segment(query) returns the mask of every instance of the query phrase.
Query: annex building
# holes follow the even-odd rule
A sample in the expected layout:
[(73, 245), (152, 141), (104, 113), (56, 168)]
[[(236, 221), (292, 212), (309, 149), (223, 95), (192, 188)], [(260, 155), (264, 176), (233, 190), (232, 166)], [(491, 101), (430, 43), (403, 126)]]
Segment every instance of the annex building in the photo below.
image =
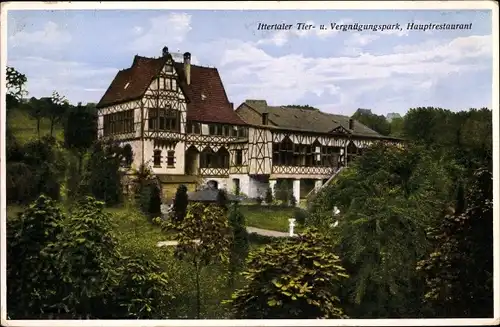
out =
[(176, 61), (165, 46), (159, 58), (149, 58), (136, 55), (130, 68), (120, 70), (97, 105), (98, 111), (98, 138), (111, 138), (132, 149), (133, 157), (129, 171), (144, 165), (149, 166), (160, 182), (165, 199), (172, 199), (179, 184), (185, 184), (191, 192), (201, 184), (211, 182), (230, 191), (238, 187), (240, 192), (252, 197), (264, 196), (268, 187), (274, 188), (277, 182), (287, 179), (292, 181), (294, 197), (298, 200), (314, 189), (319, 187), (341, 167), (345, 166), (367, 146), (378, 141), (397, 143), (396, 139), (384, 137), (360, 123), (348, 117), (325, 113), (317, 109), (306, 107), (269, 106), (265, 100), (247, 100), (235, 109), (227, 95), (218, 69), (191, 64), (191, 53), (184, 53), (182, 62)]

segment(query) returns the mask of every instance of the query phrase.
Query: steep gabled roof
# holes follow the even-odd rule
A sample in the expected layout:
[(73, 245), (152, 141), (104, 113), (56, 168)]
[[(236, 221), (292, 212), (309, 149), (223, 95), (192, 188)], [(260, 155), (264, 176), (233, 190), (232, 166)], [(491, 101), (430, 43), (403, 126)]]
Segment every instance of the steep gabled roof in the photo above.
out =
[(100, 108), (116, 104), (139, 99), (143, 96), (151, 83), (154, 77), (158, 75), (166, 63), (168, 59), (172, 60), (176, 71), (179, 77), (179, 84), (188, 101), (187, 108), (187, 119), (194, 121), (220, 123), (239, 125), (245, 125), (245, 122), (233, 111), (233, 106), (229, 101), (217, 68), (213, 68), (191, 65), (191, 74), (190, 85), (187, 85), (185, 76), (183, 63), (175, 62), (170, 55), (158, 58), (149, 58), (136, 55), (130, 68), (119, 71), (96, 107)]
[(349, 129), (349, 121), (351, 117), (326, 113), (314, 108), (289, 107), (277, 106), (268, 106), (266, 100), (247, 100), (243, 103), (260, 114), (264, 113), (268, 113), (268, 118), (271, 124), (273, 124), (278, 128), (313, 132), (322, 133), (326, 133), (346, 131), (354, 135), (369, 137), (384, 137), (358, 121), (354, 120), (353, 129)]

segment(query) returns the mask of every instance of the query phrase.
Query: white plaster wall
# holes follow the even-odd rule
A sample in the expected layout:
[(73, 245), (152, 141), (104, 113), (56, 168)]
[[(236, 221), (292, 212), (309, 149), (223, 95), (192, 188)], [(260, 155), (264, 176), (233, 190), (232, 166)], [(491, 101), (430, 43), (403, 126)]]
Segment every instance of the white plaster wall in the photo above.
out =
[(240, 187), (240, 193), (244, 194), (248, 196), (250, 187), (250, 177), (246, 174), (231, 174), (228, 179), (229, 181), (228, 185), (229, 185), (231, 193), (232, 192), (234, 192), (234, 186), (233, 179), (239, 179)]
[(165, 174), (180, 175), (184, 175), (185, 169), (185, 147), (184, 142), (178, 142), (175, 147), (175, 164), (174, 168), (167, 168), (167, 152), (170, 150), (165, 148), (160, 149), (162, 152), (162, 159), (161, 168), (153, 168), (154, 143), (152, 140), (145, 140), (144, 144), (145, 164), (151, 167), (153, 174)]

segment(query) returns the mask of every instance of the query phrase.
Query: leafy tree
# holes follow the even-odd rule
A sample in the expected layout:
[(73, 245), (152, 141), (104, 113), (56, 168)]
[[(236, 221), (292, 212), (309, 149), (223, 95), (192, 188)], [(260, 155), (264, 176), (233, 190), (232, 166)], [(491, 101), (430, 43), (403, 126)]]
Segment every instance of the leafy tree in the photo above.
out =
[(175, 256), (181, 260), (187, 260), (193, 264), (195, 272), (195, 282), (197, 295), (196, 306), (197, 318), (200, 318), (201, 310), (201, 296), (200, 275), (204, 267), (214, 263), (228, 263), (231, 244), (231, 238), (232, 234), (225, 208), (217, 204), (191, 203), (188, 207), (186, 215), (182, 221), (175, 223), (166, 222), (159, 219), (154, 220), (164, 229), (169, 230), (173, 230), (177, 233), (175, 238), (178, 243), (175, 250)]
[(175, 194), (173, 206), (174, 220), (177, 223), (182, 223), (186, 215), (186, 213), (188, 206), (188, 200), (187, 187), (184, 185), (179, 185)]
[(404, 125), (404, 118), (400, 117), (395, 117), (397, 118), (393, 118), (390, 123), (390, 136), (395, 137), (403, 137), (404, 135), (403, 127)]
[(13, 67), (7, 67), (6, 77), (7, 95), (6, 97), (7, 113), (11, 112), (10, 108), (11, 109), (18, 106), (23, 98), (28, 95), (28, 93), (25, 88), (26, 82), (27, 84), (27, 79), (26, 75), (19, 72)]
[(121, 175), (120, 170), (122, 159), (122, 149), (118, 144), (112, 141), (99, 141), (94, 144), (90, 153), (90, 157), (88, 161), (82, 185), (82, 192), (85, 194), (91, 194), (97, 199), (104, 202), (109, 205), (113, 205), (121, 202), (123, 193), (121, 181)]
[(85, 154), (92, 146), (97, 139), (97, 118), (95, 109), (90, 106), (83, 106), (79, 103), (78, 106), (70, 108), (67, 113), (64, 125), (64, 141), (65, 147), (73, 151), (76, 155), (78, 159), (78, 170), (80, 176), (82, 174), (83, 162), (83, 158)]
[(230, 207), (229, 218), (229, 224), (232, 230), (232, 241), (230, 246), (229, 263), (229, 285), (233, 287), (236, 273), (243, 267), (249, 251), (249, 236), (246, 227), (245, 218), (239, 208), (239, 204), (235, 203)]
[[(444, 168), (439, 163), (432, 160), (432, 156), (420, 147), (409, 146), (403, 149), (381, 144), (367, 150), (363, 156), (342, 172), (338, 179), (321, 191), (311, 209), (312, 213), (307, 223), (322, 228), (336, 243), (350, 277), (343, 294), (348, 301), (347, 314), (361, 318), (371, 318), (414, 317), (419, 314), (421, 291), (421, 282), (415, 271), (416, 263), (427, 253), (429, 246), (425, 234), (426, 228), (442, 217), (451, 197), (451, 183)], [(343, 214), (334, 218), (332, 211), (336, 205)], [(334, 228), (329, 227), (337, 218), (340, 224)]]
[(53, 133), (55, 125), (61, 122), (66, 114), (70, 106), (68, 101), (65, 97), (60, 95), (57, 91), (53, 91), (50, 104), (47, 108), (47, 112), (44, 114), (50, 119), (50, 136), (53, 136)]
[(40, 140), (41, 136), (40, 131), (41, 122), (43, 118), (47, 116), (47, 113), (51, 111), (52, 102), (51, 98), (43, 98), (37, 99), (33, 97), (30, 100), (22, 105), (22, 109), (28, 112), (29, 115), (36, 121), (36, 125), (37, 135)]
[(476, 171), (473, 182), (466, 196), (466, 207), (462, 205), (463, 199), (458, 199), (454, 214), (447, 215), (436, 227), (430, 229), (429, 238), (435, 246), (434, 250), (426, 259), (419, 262), (418, 269), (425, 276), (426, 284), (425, 300), (429, 305), (431, 313), (438, 317), (468, 318), (493, 317), (493, 201), (493, 192), (492, 173), (484, 168)]
[(271, 188), (269, 186), (266, 191), (265, 198), (265, 202), (268, 204), (272, 204), (274, 199), (273, 198), (273, 192)]
[(9, 311), (9, 316), (13, 319), (21, 319), (29, 316), (40, 317), (46, 309), (48, 303), (52, 303), (53, 299), (51, 291), (60, 281), (40, 272), (47, 271), (47, 265), (42, 258), (45, 258), (42, 251), (50, 244), (55, 241), (63, 229), (64, 215), (53, 200), (45, 195), (41, 196), (16, 218), (7, 220), (7, 299)]
[(371, 110), (363, 109), (358, 109), (351, 118), (355, 119), (366, 126), (382, 135), (386, 136), (390, 134), (391, 130), (390, 125), (385, 116), (381, 115), (372, 114)]
[(139, 208), (143, 213), (152, 218), (155, 217), (159, 217), (161, 214), (161, 191), (158, 185), (157, 181), (150, 168), (145, 165), (141, 165), (136, 172), (136, 178), (134, 181), (134, 194), (136, 198), (136, 202)]
[(60, 195), (60, 188), (65, 168), (65, 160), (57, 146), (56, 140), (48, 136), (38, 140), (31, 141), (22, 146), (16, 143), (12, 144), (8, 153), (7, 171), (9, 172), (7, 176), (7, 196), (9, 203), (24, 203), (32, 201), (38, 197), (42, 193), (48, 195), (54, 199), (58, 199)]
[(112, 229), (110, 215), (104, 211), (103, 203), (89, 197), (80, 200), (66, 218), (53, 200), (45, 196), (40, 196), (19, 218), (8, 221), (8, 290), (9, 314), (15, 319), (53, 319), (57, 318), (76, 319), (108, 319), (131, 318), (156, 319), (168, 317), (171, 294), (171, 288), (165, 272), (162, 272), (157, 263), (143, 256), (123, 257), (118, 250)]
[(243, 274), (248, 281), (247, 285), (234, 293), (232, 299), (225, 303), (231, 304), (234, 317), (240, 319), (303, 319), (328, 318), (345, 318), (339, 298), (340, 281), (348, 277), (341, 265), (339, 257), (335, 255), (329, 243), (316, 231), (309, 231), (294, 238), (261, 247), (250, 253), (247, 270)]

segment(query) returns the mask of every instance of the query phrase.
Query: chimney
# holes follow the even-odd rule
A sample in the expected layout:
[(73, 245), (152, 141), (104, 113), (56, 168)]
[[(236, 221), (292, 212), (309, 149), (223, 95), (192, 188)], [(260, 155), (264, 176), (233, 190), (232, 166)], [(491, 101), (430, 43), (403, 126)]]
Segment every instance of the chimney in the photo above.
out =
[(349, 129), (352, 130), (354, 129), (354, 121), (351, 117), (349, 120)]
[(162, 52), (162, 56), (164, 57), (168, 55), (168, 47), (164, 46), (166, 47), (163, 47)]
[(262, 113), (262, 125), (268, 125), (268, 113)]
[(191, 55), (189, 52), (185, 52), (187, 53), (184, 53), (184, 72), (186, 77), (186, 81), (187, 85), (190, 85), (191, 75), (190, 77), (191, 63)]

